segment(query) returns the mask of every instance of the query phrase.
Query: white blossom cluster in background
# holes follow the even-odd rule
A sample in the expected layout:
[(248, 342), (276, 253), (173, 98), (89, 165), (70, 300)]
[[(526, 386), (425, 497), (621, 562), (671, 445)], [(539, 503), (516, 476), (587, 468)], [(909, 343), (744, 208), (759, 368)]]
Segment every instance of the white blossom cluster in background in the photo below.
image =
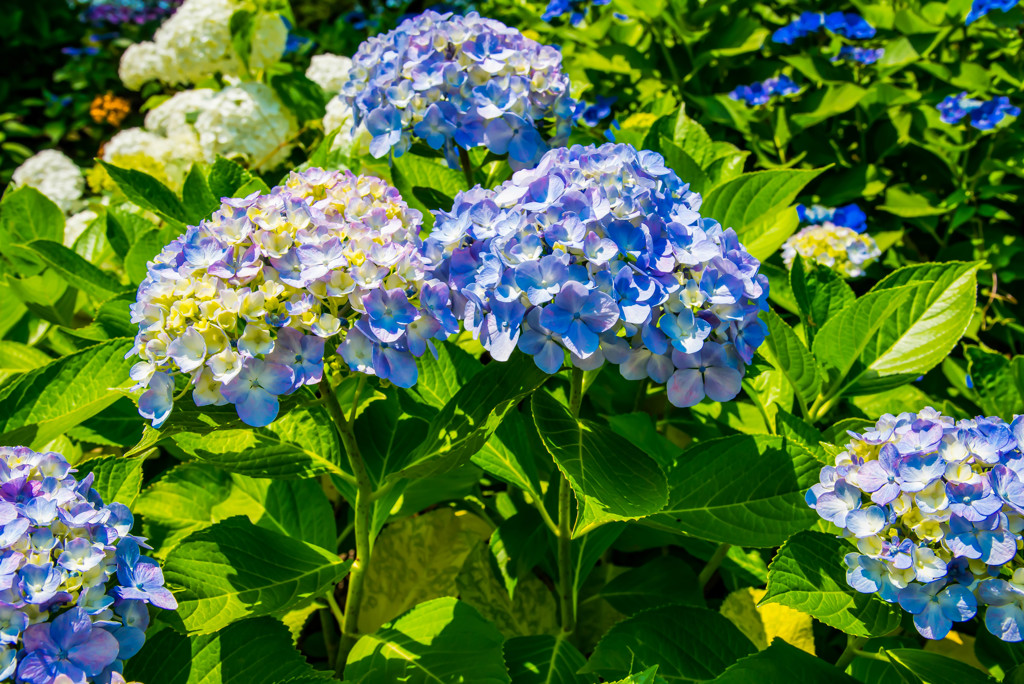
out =
[(28, 159), (14, 171), (12, 178), (13, 184), (17, 186), (32, 186), (56, 204), (67, 214), (76, 208), (83, 194), (85, 182), (80, 168), (68, 157), (58, 150), (42, 150)]
[[(129, 89), (137, 90), (150, 81), (159, 81), (167, 86), (193, 84), (218, 74), (239, 76), (245, 73), (244, 64), (232, 45), (230, 29), (230, 17), (240, 9), (257, 10), (253, 3), (243, 0), (186, 0), (156, 32), (152, 40), (132, 45), (122, 55), (119, 71), (120, 78)], [(256, 17), (249, 60), (251, 69), (262, 70), (279, 61), (285, 49), (288, 30), (280, 15), (261, 11)]]
[[(335, 96), (327, 103), (323, 124), (324, 132), (328, 134), (335, 130), (339, 131), (331, 144), (331, 150), (339, 150), (348, 155), (367, 152), (370, 136), (363, 124), (354, 131), (355, 119), (353, 109), (343, 97)], [(348, 57), (330, 54), (314, 55), (305, 76), (316, 83), (327, 93), (338, 93), (352, 67), (352, 60)]]
[(187, 90), (176, 94), (146, 114), (145, 128), (128, 129), (117, 134), (104, 147), (103, 160), (113, 164), (149, 173), (174, 189), (180, 188), (192, 163), (199, 161), (211, 163), (219, 156), (242, 159), (251, 167), (274, 167), (285, 160), (291, 149), (288, 141), (297, 129), (296, 121), (271, 88), (261, 83), (245, 82), (217, 91), (210, 89)]

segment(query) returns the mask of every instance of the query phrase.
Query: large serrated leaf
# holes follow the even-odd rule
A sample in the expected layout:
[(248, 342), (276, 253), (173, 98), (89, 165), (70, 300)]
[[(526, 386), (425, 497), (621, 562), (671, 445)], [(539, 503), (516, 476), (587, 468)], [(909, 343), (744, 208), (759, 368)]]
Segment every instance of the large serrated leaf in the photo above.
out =
[(573, 534), (578, 536), (606, 522), (644, 518), (661, 510), (668, 500), (668, 488), (665, 475), (656, 462), (627, 439), (599, 424), (574, 418), (565, 407), (543, 391), (533, 396), (532, 405), (534, 421), (546, 448), (571, 485), (580, 503), (580, 508)]
[(769, 547), (781, 544), (792, 534), (810, 527), (818, 517), (804, 502), (805, 491), (817, 481), (820, 465), (809, 451), (779, 436), (757, 435), (735, 435), (701, 442), (686, 450), (669, 476), (670, 491), (669, 502), (664, 511), (644, 521), (651, 526), (714, 541), (749, 547)]
[(821, 377), (816, 361), (802, 341), (783, 319), (771, 309), (760, 313), (768, 328), (768, 335), (762, 350), (776, 368), (783, 373), (793, 388), (805, 414), (820, 392), (821, 386)]
[(593, 684), (597, 682), (597, 676), (590, 674), (576, 674), (586, 663), (586, 659), (568, 640), (563, 634), (556, 635), (536, 635), (517, 637), (507, 640), (504, 645), (505, 661), (513, 684)]
[(741, 659), (712, 681), (716, 684), (748, 684), (764, 682), (784, 682), (788, 684), (857, 684), (857, 680), (824, 661), (791, 645), (780, 638), (776, 638), (766, 649)]
[(168, 555), (164, 569), (167, 584), (182, 589), (175, 594), (180, 606), (172, 619), (179, 620), (187, 634), (211, 634), (241, 619), (271, 614), (290, 607), (298, 601), (314, 598), (329, 590), (347, 574), (352, 561), (341, 561), (337, 555), (322, 548), (258, 526), (241, 516), (231, 518), (190, 535)]
[(126, 169), (101, 161), (100, 163), (127, 198), (139, 207), (153, 211), (172, 224), (183, 225), (187, 220), (187, 213), (181, 201), (173, 191), (151, 175), (132, 169)]
[(402, 682), (406, 684), (431, 684), (466, 681), (467, 674), (472, 673), (473, 684), (511, 684), (505, 668), (502, 653), (503, 638), (494, 625), (484, 619), (475, 609), (453, 598), (439, 598), (419, 605), (373, 633), (360, 638), (349, 655), (344, 673), (347, 680), (359, 682)]
[(856, 550), (846, 542), (831, 535), (809, 530), (796, 534), (781, 547), (769, 568), (767, 591), (762, 603), (778, 603), (803, 612), (831, 626), (856, 636), (879, 636), (887, 634), (900, 624), (901, 608), (886, 603), (873, 595), (859, 593), (846, 583), (845, 555)]
[(95, 301), (102, 302), (128, 289), (112, 276), (90, 263), (70, 249), (56, 241), (40, 239), (29, 242), (26, 247), (36, 254), (40, 260), (52, 269), (70, 285), (85, 293)]

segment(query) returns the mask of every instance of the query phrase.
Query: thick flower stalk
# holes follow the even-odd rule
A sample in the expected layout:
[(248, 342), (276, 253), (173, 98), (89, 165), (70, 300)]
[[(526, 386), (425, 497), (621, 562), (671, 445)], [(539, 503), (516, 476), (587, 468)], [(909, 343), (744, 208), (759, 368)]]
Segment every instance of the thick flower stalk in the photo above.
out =
[(759, 262), (744, 250), (734, 232), (699, 214), (701, 197), (669, 169), (660, 155), (624, 144), (552, 149), (534, 169), (520, 171), (494, 191), (478, 187), (458, 195), (450, 212), (437, 212), (434, 230), (424, 243), (424, 252), (433, 264), (432, 276), (448, 284), (458, 317), (496, 360), (505, 361), (516, 347), (533, 357), (537, 366), (550, 374), (562, 368), (567, 351), (573, 366), (586, 369), (599, 367), (605, 360), (618, 365), (624, 377), (667, 383), (669, 401), (679, 407), (693, 406), (706, 396), (714, 401), (729, 401), (739, 393), (743, 372), (766, 333), (757, 316), (768, 296), (768, 280), (758, 272)]
[(929, 639), (943, 639), (954, 623), (972, 619), (980, 608), (986, 608), (984, 622), (991, 633), (1008, 642), (1024, 639), (1024, 564), (1018, 554), (1024, 522), (1024, 417), (1018, 416), (1009, 424), (995, 416), (956, 421), (929, 407), (917, 414), (886, 415), (862, 434), (850, 433), (852, 439), (835, 458), (836, 465), (822, 468), (819, 482), (806, 495), (810, 506), (856, 541), (858, 551), (846, 555), (847, 581), (858, 592), (873, 593), (911, 613), (918, 631)]
[(524, 37), (520, 31), (474, 13), (462, 16), (429, 11), (401, 23), (397, 29), (364, 41), (353, 58), (353, 67), (340, 93), (352, 108), (356, 126), (364, 125), (372, 137), (368, 150), (375, 157), (403, 154), (416, 138), (434, 149), (443, 149), (452, 168), (460, 166), (458, 150), (484, 146), (496, 155), (508, 154), (511, 162), (518, 167), (534, 164), (549, 147), (564, 144), (577, 106), (569, 92), (569, 77), (562, 72), (560, 51)]
[(395, 189), (380, 179), (341, 172), (311, 169), (293, 174), (269, 194), (224, 200), (221, 209), (167, 246), (150, 265), (132, 308), (132, 320), (140, 326), (132, 352), (142, 358), (131, 372), (139, 387), (148, 388), (139, 401), (140, 413), (159, 427), (170, 414), (179, 377), (197, 405), (233, 403), (242, 422), (263, 427), (274, 420), (279, 410), (278, 397), (321, 382), (325, 350), (342, 341), (338, 350), (353, 371), (376, 375), (404, 388), (414, 384), (418, 375), (415, 359), (458, 327), (450, 311), (447, 287), (425, 283), (425, 266), (419, 251), (420, 212), (409, 208)]
[(739, 86), (729, 93), (729, 97), (736, 101), (744, 101), (748, 106), (755, 107), (765, 105), (772, 101), (773, 97), (788, 97), (800, 93), (800, 87), (786, 75), (782, 74), (768, 79), (762, 82), (756, 82), (750, 85)]
[(74, 684), (124, 682), (120, 675), (124, 662), (136, 654), (143, 645), (150, 617), (148, 605), (172, 611), (178, 606), (165, 584), (157, 562), (139, 553), (144, 540), (130, 534), (133, 523), (132, 511), (120, 503), (105, 504), (93, 487), (93, 474), (76, 481), (73, 470), (60, 453), (38, 453), (26, 447), (0, 447), (0, 580), (0, 681), (14, 680), (28, 684), (53, 684), (62, 675)]
[(966, 92), (962, 92), (957, 95), (949, 95), (940, 103), (936, 107), (940, 113), (942, 122), (949, 124), (958, 124), (966, 117), (970, 125), (976, 129), (984, 131), (994, 129), (1005, 117), (1016, 117), (1020, 115), (1020, 108), (1011, 104), (1008, 96), (1002, 96), (986, 101), (968, 98)]
[(835, 208), (830, 208), (817, 205), (810, 207), (799, 205), (797, 209), (801, 221), (813, 224), (800, 230), (783, 244), (782, 252), (783, 260), (787, 268), (791, 268), (796, 256), (832, 269), (844, 277), (851, 278), (862, 276), (868, 266), (881, 256), (881, 252), (872, 236), (863, 233), (866, 229), (866, 215), (856, 204)]

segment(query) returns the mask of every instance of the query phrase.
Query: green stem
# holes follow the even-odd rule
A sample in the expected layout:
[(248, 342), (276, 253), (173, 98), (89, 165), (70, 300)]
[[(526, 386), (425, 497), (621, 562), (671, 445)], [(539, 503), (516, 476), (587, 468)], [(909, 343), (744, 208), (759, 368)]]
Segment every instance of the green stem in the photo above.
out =
[(836, 662), (835, 667), (840, 670), (845, 670), (847, 666), (851, 663), (856, 656), (865, 653), (860, 649), (868, 640), (864, 637), (860, 637), (848, 636), (848, 642), (846, 647)]
[(474, 181), (474, 175), (471, 161), (468, 152), (465, 148), (459, 147), (459, 156), (461, 164), (467, 183), (467, 188), (469, 189), (473, 188), (476, 184)]
[[(576, 621), (576, 608), (573, 581), (571, 521), (573, 492), (569, 483), (563, 473), (559, 483), (558, 530), (558, 559), (562, 622), (562, 631), (569, 636), (574, 632)], [(582, 402), (584, 371), (573, 366), (570, 377), (570, 391), (569, 410), (574, 419), (578, 418)]]
[(320, 386), (322, 394), (327, 398), (326, 406), (332, 417), (348, 457), (351, 469), (355, 477), (357, 489), (354, 505), (354, 532), (356, 547), (356, 556), (348, 576), (348, 589), (346, 597), (344, 620), (341, 626), (341, 636), (335, 666), (336, 671), (340, 676), (343, 672), (348, 655), (358, 638), (358, 620), (366, 571), (371, 561), (371, 532), (373, 486), (354, 435), (352, 425), (345, 416), (328, 378), (325, 377)]
[(324, 641), (325, 650), (328, 662), (335, 662), (338, 643), (338, 636), (336, 624), (331, 612), (328, 608), (323, 608), (319, 610), (319, 614)]
[(698, 579), (699, 588), (703, 591), (706, 586), (726, 557), (731, 546), (729, 543), (721, 543), (700, 573)]

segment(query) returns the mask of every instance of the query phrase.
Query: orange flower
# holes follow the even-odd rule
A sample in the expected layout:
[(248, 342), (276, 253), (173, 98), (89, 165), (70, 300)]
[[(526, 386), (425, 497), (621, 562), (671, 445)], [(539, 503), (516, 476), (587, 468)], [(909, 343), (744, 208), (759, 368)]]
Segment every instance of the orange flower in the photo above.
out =
[(114, 126), (119, 126), (131, 111), (131, 106), (127, 99), (108, 93), (101, 95), (97, 95), (92, 102), (90, 108), (90, 114), (94, 121), (98, 123), (106, 122)]

